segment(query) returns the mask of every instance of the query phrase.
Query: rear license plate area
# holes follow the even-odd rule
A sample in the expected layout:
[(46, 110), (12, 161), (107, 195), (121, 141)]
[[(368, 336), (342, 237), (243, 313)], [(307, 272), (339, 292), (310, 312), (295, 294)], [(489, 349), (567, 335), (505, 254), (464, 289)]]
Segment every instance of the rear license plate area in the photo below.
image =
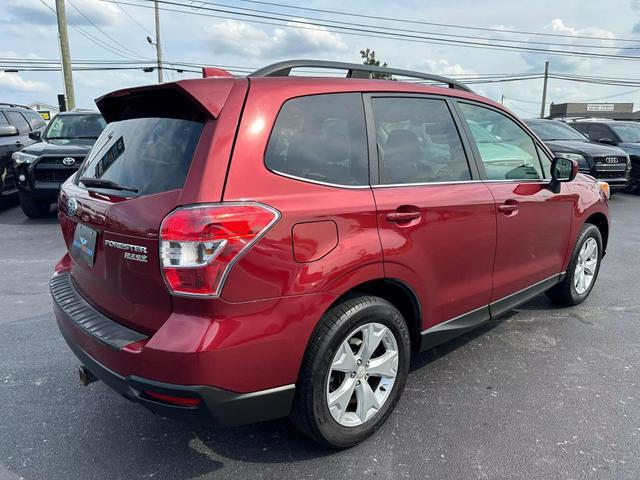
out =
[(92, 267), (94, 264), (96, 240), (97, 238), (97, 231), (92, 229), (91, 228), (81, 224), (77, 224), (76, 227), (72, 244), (71, 253), (76, 260), (83, 262)]

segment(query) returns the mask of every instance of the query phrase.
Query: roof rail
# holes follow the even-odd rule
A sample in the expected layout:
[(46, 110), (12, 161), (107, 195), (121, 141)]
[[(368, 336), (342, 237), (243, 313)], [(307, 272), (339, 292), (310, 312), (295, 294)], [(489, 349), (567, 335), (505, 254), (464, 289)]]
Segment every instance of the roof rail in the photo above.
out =
[(4, 102), (0, 102), (0, 106), (6, 106), (14, 108), (23, 108), (28, 109), (30, 108), (24, 105), (11, 103)]
[(285, 77), (290, 75), (291, 69), (303, 67), (342, 70), (347, 70), (346, 78), (370, 78), (372, 74), (376, 73), (401, 76), (432, 81), (438, 83), (446, 84), (450, 88), (469, 92), (473, 92), (469, 87), (453, 79), (433, 74), (419, 72), (415, 71), (361, 64), (318, 60), (287, 60), (264, 67), (250, 74), (249, 77)]

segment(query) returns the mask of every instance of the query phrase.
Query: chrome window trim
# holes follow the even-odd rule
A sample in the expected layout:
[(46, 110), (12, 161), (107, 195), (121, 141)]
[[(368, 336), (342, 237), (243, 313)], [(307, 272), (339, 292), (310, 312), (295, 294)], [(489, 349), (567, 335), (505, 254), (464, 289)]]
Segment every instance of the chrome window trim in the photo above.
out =
[(270, 172), (276, 175), (303, 182), (308, 183), (337, 188), (354, 189), (370, 189), (372, 185), (368, 184), (362, 185), (346, 185), (320, 181), (307, 178), (300, 177), (271, 169), (265, 165), (266, 169)]
[(429, 186), (442, 185), (450, 185), (467, 184), (471, 184), (486, 183), (481, 180), (466, 180), (462, 181), (455, 181), (433, 182), (426, 182), (406, 183), (384, 184), (377, 184), (371, 185), (371, 188), (378, 188), (401, 187)]

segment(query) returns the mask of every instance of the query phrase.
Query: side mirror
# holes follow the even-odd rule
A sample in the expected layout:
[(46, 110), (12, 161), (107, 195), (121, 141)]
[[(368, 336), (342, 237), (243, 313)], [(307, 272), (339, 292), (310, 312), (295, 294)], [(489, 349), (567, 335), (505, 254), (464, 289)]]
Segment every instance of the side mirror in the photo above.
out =
[(573, 181), (577, 175), (579, 170), (578, 164), (575, 160), (559, 157), (553, 159), (551, 166), (551, 173), (552, 179), (550, 183), (550, 187), (554, 193), (559, 193), (560, 189), (560, 183)]
[(33, 131), (28, 134), (29, 138), (37, 141), (41, 139), (42, 137), (42, 132), (38, 130), (34, 131)]
[(15, 136), (19, 133), (16, 127), (12, 125), (4, 125), (0, 126), (0, 137), (13, 136)]
[(598, 143), (601, 143), (609, 145), (616, 145), (616, 143), (613, 139), (606, 137), (598, 140)]

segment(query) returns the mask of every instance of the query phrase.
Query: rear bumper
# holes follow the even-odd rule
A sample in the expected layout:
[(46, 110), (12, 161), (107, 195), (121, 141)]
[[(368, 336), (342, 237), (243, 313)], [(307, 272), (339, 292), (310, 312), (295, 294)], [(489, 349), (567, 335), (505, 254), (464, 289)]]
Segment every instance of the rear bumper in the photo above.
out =
[[(290, 384), (247, 393), (239, 393), (207, 385), (182, 385), (164, 382), (129, 373), (120, 373), (109, 367), (86, 351), (102, 352), (106, 351), (124, 358), (125, 363), (145, 363), (144, 353), (126, 352), (121, 348), (133, 342), (147, 342), (147, 337), (111, 320), (96, 310), (83, 299), (73, 285), (68, 272), (61, 272), (51, 279), (50, 285), (57, 322), (64, 339), (83, 365), (96, 377), (125, 397), (142, 405), (155, 413), (167, 417), (193, 421), (207, 420), (220, 426), (232, 426), (274, 419), (288, 415), (295, 391), (295, 384)], [(147, 392), (174, 397), (193, 400), (194, 406), (177, 405), (151, 398)], [(171, 368), (171, 356), (167, 355), (168, 361), (164, 368)], [(195, 366), (198, 354), (193, 356)], [(173, 365), (175, 370), (181, 367)]]

